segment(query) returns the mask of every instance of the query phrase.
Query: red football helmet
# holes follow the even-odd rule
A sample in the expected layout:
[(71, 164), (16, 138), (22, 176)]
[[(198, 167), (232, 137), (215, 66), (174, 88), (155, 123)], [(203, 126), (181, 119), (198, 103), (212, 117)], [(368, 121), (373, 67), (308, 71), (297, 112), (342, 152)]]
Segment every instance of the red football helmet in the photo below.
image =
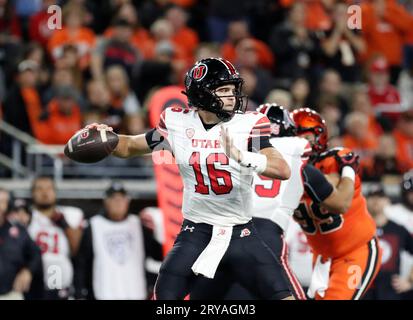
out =
[(315, 141), (312, 146), (313, 152), (319, 154), (327, 149), (328, 135), (327, 129), (325, 121), (320, 114), (313, 110), (309, 108), (301, 108), (295, 110), (291, 112), (291, 116), (296, 124), (297, 134), (298, 135), (304, 134), (309, 132), (315, 134)]

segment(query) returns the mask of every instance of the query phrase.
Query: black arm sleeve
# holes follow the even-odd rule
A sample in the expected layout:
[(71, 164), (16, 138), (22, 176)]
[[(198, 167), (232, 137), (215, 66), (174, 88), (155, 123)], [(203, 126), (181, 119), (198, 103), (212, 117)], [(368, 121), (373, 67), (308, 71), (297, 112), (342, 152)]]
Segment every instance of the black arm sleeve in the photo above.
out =
[(305, 190), (312, 200), (317, 203), (320, 203), (330, 196), (334, 189), (332, 185), (328, 182), (323, 173), (308, 163), (303, 169), (302, 173), (304, 186)]
[(92, 231), (90, 223), (84, 230), (81, 241), (78, 253), (75, 259), (75, 273), (74, 277), (75, 295), (76, 299), (86, 299), (90, 300), (94, 299), (92, 280), (93, 276), (93, 260), (94, 252), (93, 254)]
[(403, 227), (404, 231), (403, 232), (405, 240), (404, 243), (404, 249), (412, 255), (413, 255), (413, 237), (408, 231), (408, 230)]
[(248, 151), (257, 153), (261, 150), (269, 147), (273, 147), (273, 146), (270, 142), (270, 137), (268, 136), (261, 136), (254, 138), (250, 138), (248, 142)]
[(172, 149), (167, 139), (158, 131), (155, 128), (151, 130), (147, 132), (146, 131), (145, 137), (148, 145), (152, 151), (168, 150), (168, 151), (172, 152)]

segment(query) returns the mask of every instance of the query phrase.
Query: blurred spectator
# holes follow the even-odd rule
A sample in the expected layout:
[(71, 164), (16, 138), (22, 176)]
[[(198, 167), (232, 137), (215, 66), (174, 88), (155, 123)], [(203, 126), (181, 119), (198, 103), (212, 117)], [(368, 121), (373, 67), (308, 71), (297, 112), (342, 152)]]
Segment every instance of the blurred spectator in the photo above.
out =
[[(400, 187), (401, 191), (401, 202), (393, 204), (385, 208), (385, 213), (389, 218), (391, 220), (407, 229), (412, 236), (413, 234), (413, 170), (411, 170), (404, 174)], [(402, 251), (401, 262), (401, 276), (404, 278), (408, 278), (413, 279), (413, 275), (412, 271), (413, 267), (413, 257), (403, 252)], [(413, 299), (413, 292), (411, 291), (405, 295), (405, 299)]]
[(21, 18), (27, 18), (31, 16), (37, 12), (41, 9), (41, 0), (25, 1), (27, 0), (15, 0), (13, 1), (15, 6), (17, 15)]
[[(138, 95), (139, 101), (144, 101), (150, 91), (156, 87), (170, 85), (178, 81), (176, 72), (174, 70), (175, 63), (173, 59), (174, 55), (174, 48), (169, 41), (161, 41), (156, 44), (154, 57), (152, 59), (144, 60), (141, 65), (138, 75), (134, 82), (134, 90)], [(180, 73), (180, 66), (178, 66), (178, 70)]]
[(165, 15), (166, 11), (172, 6), (176, 6), (184, 8), (187, 10), (194, 5), (198, 1), (194, 0), (153, 0), (149, 1), (142, 1), (143, 3), (139, 7), (139, 13), (142, 21), (142, 25), (146, 28), (149, 28), (154, 22), (160, 18)]
[(73, 45), (65, 45), (63, 48), (63, 52), (60, 58), (55, 61), (54, 68), (56, 70), (60, 69), (64, 69), (69, 70), (72, 74), (73, 81), (73, 85), (79, 90), (81, 90), (83, 85), (84, 78), (84, 74), (82, 70), (80, 65), (81, 63), (80, 58), (77, 47)]
[(346, 116), (345, 121), (346, 134), (343, 137), (343, 146), (351, 149), (355, 152), (360, 156), (360, 160), (361, 168), (363, 169), (371, 167), (373, 157), (377, 149), (378, 145), (377, 137), (373, 133), (366, 130), (368, 126), (368, 119), (366, 115), (360, 112), (354, 111)]
[(43, 93), (43, 99), (44, 103), (48, 103), (54, 98), (56, 94), (56, 90), (60, 87), (73, 87), (79, 89), (75, 81), (74, 74), (71, 69), (67, 68), (54, 68), (52, 76), (50, 85)]
[(19, 19), (16, 13), (14, 6), (13, 1), (9, 0), (1, 0), (0, 3), (0, 43), (21, 41), (20, 40), (22, 36), (22, 32)]
[[(4, 86), (7, 86), (7, 89), (10, 89), (11, 85), (14, 81), (15, 71), (16, 64), (21, 60), (22, 47), (21, 40), (22, 32), (20, 26), (19, 20), (15, 13), (12, 0), (1, 0), (0, 4), (0, 73), (1, 81), (4, 82), (1, 89), (5, 90)], [(4, 90), (3, 92), (2, 98), (4, 98)]]
[(397, 120), (402, 110), (399, 92), (398, 92), (397, 88), (390, 84), (390, 75), (389, 66), (385, 58), (379, 56), (372, 61), (369, 70), (369, 82), (368, 93), (373, 107), (377, 117), (383, 118), (384, 126), (391, 121)]
[(80, 66), (82, 70), (88, 67), (89, 65), (91, 53), (95, 46), (95, 35), (93, 31), (83, 26), (85, 16), (86, 12), (84, 7), (75, 3), (71, 4), (70, 3), (63, 8), (63, 19), (64, 25), (62, 29), (54, 32), (48, 42), (48, 51), (55, 61), (62, 56), (64, 47), (68, 45), (74, 45), (77, 49), (80, 61)]
[(104, 123), (114, 128), (115, 132), (119, 132), (125, 114), (124, 110), (116, 108), (111, 105), (111, 99), (109, 91), (107, 86), (105, 82), (97, 80), (93, 80), (88, 83), (87, 88), (87, 94), (88, 106), (87, 110), (84, 115), (84, 124), (97, 123)]
[(251, 39), (252, 43), (255, 48), (258, 57), (258, 61), (261, 67), (271, 70), (274, 66), (274, 58), (270, 48), (266, 43), (260, 40), (253, 38), (249, 31), (247, 22), (243, 20), (236, 20), (229, 23), (228, 28), (228, 37), (226, 41), (222, 44), (221, 52), (223, 58), (232, 62), (236, 61), (237, 55), (236, 48), (239, 42), (247, 38)]
[(380, 186), (368, 193), (367, 200), (368, 210), (375, 220), (377, 227), (377, 235), (380, 241), (380, 246), (383, 250), (382, 263), (380, 270), (372, 286), (367, 293), (365, 299), (384, 300), (401, 300), (401, 294), (412, 289), (413, 285), (413, 279), (400, 277), (400, 269), (401, 251), (407, 251), (413, 256), (413, 237), (404, 227), (389, 220), (385, 213), (385, 208), (391, 203)]
[(33, 61), (37, 63), (39, 67), (39, 71), (38, 84), (41, 89), (44, 89), (50, 81), (50, 71), (47, 65), (44, 48), (36, 42), (30, 42), (25, 48), (23, 58), (25, 60), (29, 60)]
[(209, 41), (214, 42), (224, 42), (227, 37), (228, 26), (231, 21), (238, 20), (248, 20), (247, 14), (248, 6), (248, 0), (230, 0), (224, 1), (214, 0), (210, 0), (208, 7), (209, 10), (207, 20), (207, 24), (209, 32)]
[(305, 7), (306, 12), (307, 12), (305, 25), (309, 30), (316, 31), (320, 31), (327, 30), (331, 27), (332, 23), (332, 17), (330, 13), (333, 11), (334, 5), (336, 2), (336, 0), (315, 0), (311, 1), (304, 1)]
[(269, 92), (267, 96), (264, 100), (265, 103), (275, 103), (284, 107), (288, 110), (293, 110), (291, 94), (288, 91), (280, 89), (274, 89)]
[(351, 109), (354, 111), (358, 111), (363, 113), (367, 116), (369, 121), (367, 130), (377, 136), (381, 135), (384, 132), (379, 123), (376, 119), (375, 113), (370, 101), (369, 95), (368, 94), (364, 87), (360, 87), (355, 89), (352, 95), (352, 102)]
[(290, 9), (287, 19), (282, 24), (275, 26), (271, 33), (269, 44), (276, 60), (275, 76), (284, 81), (286, 87), (290, 86), (292, 79), (302, 76), (308, 77), (312, 73), (311, 69), (316, 61), (319, 50), (317, 40), (311, 32), (305, 26), (306, 13), (304, 4), (300, 2), (296, 2)]
[(153, 1), (144, 1), (140, 8), (140, 15), (142, 22), (142, 24), (144, 27), (149, 29), (153, 24), (157, 20), (162, 17), (167, 9), (169, 8), (170, 4), (170, 0), (155, 0)]
[(413, 168), (404, 174), (400, 186), (401, 202), (390, 206), (386, 211), (386, 215), (392, 220), (399, 224), (403, 225), (408, 229), (411, 234), (413, 234)]
[(310, 92), (310, 86), (307, 79), (302, 77), (298, 77), (300, 78), (295, 79), (291, 85), (290, 89), (292, 102), (292, 109), (304, 107), (308, 106), (308, 99)]
[(250, 75), (250, 79), (245, 79), (245, 85), (249, 92), (248, 91), (249, 98), (258, 104), (262, 103), (273, 86), (273, 79), (271, 73), (259, 66), (257, 52), (252, 39), (246, 38), (239, 42), (236, 48), (237, 58), (234, 62), (242, 76), (247, 73)]
[(95, 31), (96, 24), (94, 20), (98, 11), (99, 3), (99, 2), (88, 0), (65, 0), (64, 4), (75, 5), (76, 5), (84, 8), (83, 22), (84, 26), (94, 30)]
[(395, 130), (393, 131), (393, 135), (395, 139), (397, 147), (397, 152), (396, 154), (398, 162), (400, 165), (400, 169), (405, 172), (413, 168), (413, 109), (406, 111), (401, 115)]
[(348, 6), (345, 2), (338, 1), (335, 5), (332, 13), (333, 21), (333, 25), (328, 29), (321, 33), (321, 47), (324, 53), (324, 65), (328, 68), (334, 69), (340, 74), (343, 81), (346, 82), (354, 82), (360, 79), (361, 74), (361, 70), (360, 66), (357, 62), (357, 55), (365, 51), (366, 47), (364, 40), (359, 34), (358, 30), (351, 30), (347, 25), (348, 18), (347, 10)]
[[(397, 88), (399, 92), (401, 101), (401, 105), (404, 107), (413, 105), (413, 68), (405, 68), (401, 71), (397, 85)], [(413, 58), (413, 53), (412, 56)]]
[(76, 262), (76, 272), (75, 285), (77, 298), (105, 300), (112, 299), (126, 299), (143, 300), (148, 298), (148, 294), (145, 273), (145, 247), (144, 236), (141, 223), (138, 217), (129, 213), (130, 198), (122, 184), (115, 182), (107, 189), (104, 201), (104, 210), (102, 214), (96, 215), (90, 219), (89, 224), (84, 232)]
[(333, 69), (328, 69), (323, 72), (319, 85), (318, 90), (314, 90), (312, 94), (309, 98), (310, 105), (316, 105), (317, 101), (319, 101), (320, 97), (325, 95), (329, 96), (334, 97), (337, 101), (338, 106), (343, 117), (348, 113), (349, 109), (347, 100), (344, 94), (344, 88), (341, 77), (339, 73)]
[(77, 253), (82, 233), (80, 226), (83, 219), (83, 214), (80, 209), (68, 207), (57, 207), (57, 192), (56, 187), (51, 177), (41, 176), (34, 179), (31, 190), (33, 203), (32, 220), (28, 228), (30, 236), (37, 244), (40, 248), (42, 254), (45, 294), (45, 299), (50, 300), (64, 300), (69, 298), (69, 291), (72, 284), (73, 274), (73, 269), (71, 257)]
[(113, 32), (110, 38), (101, 42), (97, 47), (93, 55), (92, 72), (95, 79), (102, 79), (105, 69), (113, 65), (121, 65), (126, 71), (130, 80), (132, 76), (134, 67), (140, 62), (141, 58), (139, 51), (131, 43), (133, 32), (132, 25), (127, 20), (121, 19), (116, 19), (113, 23)]
[(121, 66), (117, 65), (113, 65), (107, 69), (106, 74), (106, 81), (111, 97), (111, 105), (118, 109), (123, 110), (127, 114), (135, 114), (141, 111), (141, 105), (134, 92), (131, 90), (126, 72)]
[(4, 219), (11, 206), (12, 200), (12, 196), (8, 190), (1, 188), (0, 189), (0, 219)]
[(48, 13), (49, 6), (57, 4), (57, 0), (42, 0), (42, 7), (40, 11), (30, 17), (29, 24), (29, 30), (28, 28), (30, 39), (38, 43), (45, 48), (47, 48), (47, 44), (49, 40), (54, 32), (54, 30), (48, 26), (48, 22), (50, 18), (55, 12)]
[(396, 143), (393, 136), (390, 134), (384, 134), (379, 136), (378, 141), (378, 147), (376, 153), (373, 158), (371, 166), (365, 169), (363, 173), (363, 180), (381, 181), (386, 178), (386, 175), (399, 175), (403, 172), (400, 171), (396, 156)]
[(344, 122), (344, 118), (343, 113), (340, 108), (339, 101), (336, 96), (327, 93), (323, 93), (325, 94), (320, 95), (319, 99), (316, 105), (318, 110), (325, 120), (328, 130), (329, 136), (332, 137), (340, 136), (343, 132)]
[(146, 127), (143, 119), (141, 115), (139, 114), (132, 114), (126, 116), (126, 125), (125, 123), (126, 130), (126, 134), (131, 135), (136, 135), (144, 133)]
[(195, 60), (197, 61), (208, 58), (213, 57), (221, 57), (219, 45), (212, 43), (201, 43), (197, 48), (195, 54)]
[(18, 65), (17, 72), (17, 80), (15, 85), (9, 91), (6, 97), (3, 108), (3, 116), (5, 121), (25, 132), (33, 136), (36, 134), (40, 117), (43, 112), (42, 104), (39, 92), (37, 88), (38, 82), (39, 66), (35, 61), (25, 60)]
[(35, 133), (35, 137), (43, 143), (48, 144), (64, 145), (76, 132), (82, 128), (82, 117), (80, 108), (76, 101), (77, 95), (76, 90), (72, 87), (62, 87), (64, 86), (56, 88), (55, 97), (48, 104), (44, 113), (43, 113), (39, 123), (39, 130)]
[(183, 9), (177, 6), (171, 6), (165, 13), (165, 17), (170, 23), (173, 29), (173, 35), (171, 41), (177, 46), (181, 46), (184, 52), (185, 57), (188, 64), (192, 64), (194, 59), (195, 50), (199, 43), (198, 36), (196, 32), (187, 26), (188, 16), (187, 12)]
[(156, 47), (158, 43), (163, 43), (163, 45), (168, 42), (173, 49), (173, 60), (174, 70), (176, 74), (179, 81), (183, 81), (186, 72), (190, 65), (186, 59), (185, 50), (180, 44), (173, 41), (173, 29), (172, 25), (168, 20), (164, 19), (159, 19), (154, 22), (150, 29), (151, 34), (154, 40), (154, 46)]
[(412, 18), (404, 8), (392, 0), (373, 0), (362, 3), (362, 35), (366, 42), (367, 50), (364, 59), (369, 59), (378, 54), (382, 54), (387, 60), (390, 66), (390, 75), (391, 83), (396, 84), (399, 73), (401, 69), (402, 59), (402, 51), (404, 40), (404, 36), (407, 32), (411, 32)]
[[(152, 58), (154, 53), (154, 44), (149, 33), (146, 29), (142, 27), (140, 23), (138, 14), (135, 8), (132, 3), (125, 2), (127, 3), (122, 4), (117, 13), (115, 19), (127, 21), (133, 28), (133, 32), (131, 42), (132, 46), (133, 45), (138, 49), (145, 59)], [(114, 31), (113, 27), (110, 27), (105, 31), (104, 36), (106, 38), (111, 38)]]
[(23, 299), (23, 294), (29, 291), (32, 283), (33, 274), (36, 274), (41, 267), (41, 259), (40, 250), (30, 238), (25, 228), (20, 224), (9, 221), (6, 215), (10, 197), (9, 191), (0, 188), (0, 262), (0, 300), (19, 300)]
[(31, 221), (31, 211), (28, 204), (26, 200), (22, 199), (14, 199), (11, 204), (11, 206), (10, 210), (8, 214), (8, 220), (12, 223), (18, 223), (24, 227), (27, 228), (29, 225)]

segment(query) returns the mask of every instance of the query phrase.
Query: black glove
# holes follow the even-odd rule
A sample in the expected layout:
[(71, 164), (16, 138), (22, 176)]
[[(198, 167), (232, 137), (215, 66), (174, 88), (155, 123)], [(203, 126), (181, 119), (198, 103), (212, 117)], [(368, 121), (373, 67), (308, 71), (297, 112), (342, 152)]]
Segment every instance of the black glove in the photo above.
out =
[(360, 165), (359, 160), (359, 156), (354, 152), (350, 150), (346, 149), (342, 149), (337, 152), (334, 156), (338, 163), (340, 174), (345, 166), (349, 166), (357, 173), (359, 170)]
[(55, 225), (56, 225), (64, 230), (65, 230), (70, 227), (66, 220), (64, 216), (61, 212), (57, 212), (57, 210), (52, 217), (51, 219)]

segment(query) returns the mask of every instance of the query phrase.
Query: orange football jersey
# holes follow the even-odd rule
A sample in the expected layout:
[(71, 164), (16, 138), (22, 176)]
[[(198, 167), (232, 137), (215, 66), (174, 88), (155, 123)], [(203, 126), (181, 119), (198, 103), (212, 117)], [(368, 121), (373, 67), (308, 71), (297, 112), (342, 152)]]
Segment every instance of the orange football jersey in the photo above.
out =
[[(324, 208), (311, 200), (307, 194), (304, 195), (299, 206), (294, 214), (294, 219), (299, 223), (307, 236), (308, 242), (312, 248), (315, 254), (320, 254), (325, 258), (330, 257), (332, 258), (339, 257), (349, 252), (366, 243), (373, 238), (376, 232), (376, 226), (374, 221), (368, 212), (366, 201), (361, 191), (361, 182), (360, 177), (356, 174), (355, 186), (355, 190), (350, 209), (345, 214), (331, 214)], [(337, 161), (333, 156), (329, 156), (314, 165), (325, 174), (335, 173), (339, 173), (339, 167)]]

